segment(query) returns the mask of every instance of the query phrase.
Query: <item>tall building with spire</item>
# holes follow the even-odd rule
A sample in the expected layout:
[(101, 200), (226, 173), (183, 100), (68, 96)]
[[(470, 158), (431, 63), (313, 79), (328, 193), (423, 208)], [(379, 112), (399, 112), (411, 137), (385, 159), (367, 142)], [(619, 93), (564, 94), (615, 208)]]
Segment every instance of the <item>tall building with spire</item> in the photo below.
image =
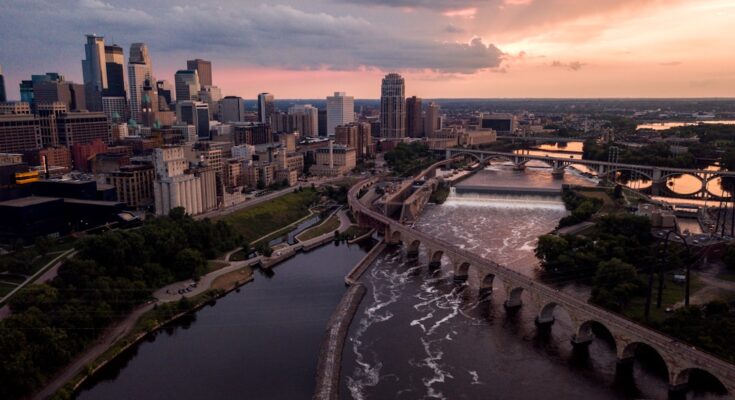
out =
[(146, 80), (150, 82), (155, 82), (152, 73), (152, 66), (150, 57), (146, 43), (132, 43), (130, 50), (128, 68), (128, 74), (131, 118), (141, 122), (143, 118), (142, 111), (142, 102), (143, 90)]
[(385, 138), (398, 139), (406, 137), (406, 112), (405, 89), (405, 82), (403, 77), (396, 73), (390, 73), (383, 78), (381, 88), (381, 112), (380, 116), (381, 126), (381, 137)]
[(85, 45), (85, 58), (82, 62), (83, 78), (87, 108), (92, 111), (102, 111), (102, 95), (108, 86), (105, 51), (104, 37), (89, 33), (86, 37), (87, 41)]
[(187, 60), (187, 70), (196, 70), (198, 74), (201, 87), (209, 86), (213, 86), (212, 73), (212, 65), (211, 61), (200, 59), (196, 59), (192, 60)]

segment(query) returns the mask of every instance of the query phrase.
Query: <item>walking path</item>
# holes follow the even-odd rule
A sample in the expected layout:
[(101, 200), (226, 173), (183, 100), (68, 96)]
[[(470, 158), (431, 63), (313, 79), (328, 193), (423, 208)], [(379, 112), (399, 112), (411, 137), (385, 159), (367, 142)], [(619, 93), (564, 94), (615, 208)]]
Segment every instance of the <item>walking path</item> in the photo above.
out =
[[(278, 251), (281, 255), (273, 257), (258, 256), (247, 260), (239, 261), (230, 261), (230, 257), (240, 249), (233, 250), (225, 255), (225, 259), (230, 265), (202, 276), (195, 286), (191, 286), (192, 280), (187, 280), (171, 284), (152, 293), (155, 300), (138, 307), (122, 320), (108, 328), (95, 343), (46, 384), (43, 390), (34, 395), (33, 399), (42, 400), (52, 395), (78, 374), (89, 364), (98, 358), (119, 340), (131, 332), (141, 315), (150, 310), (157, 304), (162, 304), (177, 301), (183, 297), (192, 297), (205, 292), (210, 289), (213, 282), (219, 277), (247, 266), (253, 266), (257, 264), (272, 266), (289, 257), (299, 250), (313, 248), (334, 238), (334, 233), (330, 232), (320, 236), (304, 242), (298, 242)], [(351, 226), (351, 222), (345, 210), (340, 210), (338, 214), (341, 222), (338, 231), (343, 232)], [(190, 288), (188, 292), (179, 294), (178, 290)]]

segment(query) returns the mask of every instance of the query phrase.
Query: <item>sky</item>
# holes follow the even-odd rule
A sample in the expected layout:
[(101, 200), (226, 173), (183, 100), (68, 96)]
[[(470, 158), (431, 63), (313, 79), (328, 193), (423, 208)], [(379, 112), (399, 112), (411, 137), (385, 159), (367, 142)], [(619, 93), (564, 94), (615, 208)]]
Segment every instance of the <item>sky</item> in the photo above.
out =
[(213, 81), (225, 94), (253, 98), (260, 92), (270, 92), (281, 99), (322, 98), (338, 90), (360, 98), (379, 98), (381, 77), (389, 72), (400, 72), (406, 79), (406, 94), (429, 98), (699, 97), (735, 97), (735, 0), (243, 0), (1, 0), (0, 5), (0, 65), (3, 69), (9, 98), (19, 99), (18, 83), (34, 74), (59, 71), (69, 80), (81, 82), (85, 34), (95, 33), (123, 47), (127, 58), (131, 42), (148, 43), (155, 77), (172, 81), (175, 71), (186, 67), (186, 59), (201, 58), (213, 61)]

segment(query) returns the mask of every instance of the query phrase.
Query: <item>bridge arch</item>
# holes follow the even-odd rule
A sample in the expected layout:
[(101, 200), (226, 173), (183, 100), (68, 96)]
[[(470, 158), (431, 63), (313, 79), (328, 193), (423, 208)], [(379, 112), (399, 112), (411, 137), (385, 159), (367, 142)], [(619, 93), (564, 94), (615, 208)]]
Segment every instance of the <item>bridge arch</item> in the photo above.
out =
[(482, 162), (485, 164), (491, 164), (492, 161), (499, 161), (497, 160), (513, 163), (515, 164), (516, 159), (515, 161), (512, 157), (499, 155), (488, 155)]
[(524, 288), (519, 286), (510, 288), (508, 288), (508, 294), (507, 299), (504, 305), (509, 308), (513, 308), (518, 307), (522, 305), (522, 296)]
[(660, 177), (660, 181), (666, 185), (667, 189), (673, 192), (673, 188), (669, 187), (669, 180), (673, 178), (680, 179), (679, 183), (679, 187), (685, 187), (690, 185), (695, 186), (697, 181), (700, 186), (690, 191), (684, 192), (683, 193), (675, 192), (674, 193), (682, 195), (690, 196), (695, 195), (706, 189), (706, 184), (707, 180), (703, 177), (695, 174), (689, 173), (666, 173)]
[(653, 178), (650, 174), (634, 168), (622, 167), (614, 167), (600, 174), (599, 173), (599, 177), (604, 178), (610, 178), (611, 175), (614, 179), (615, 175), (619, 172), (632, 172), (636, 173), (646, 180), (653, 182)]
[(480, 155), (476, 153), (467, 151), (465, 151), (453, 152), (455, 151), (451, 152), (451, 158), (453, 159), (458, 158), (464, 156), (470, 157), (474, 159), (479, 163), (481, 164), (485, 162), (485, 159)]
[[(715, 174), (707, 178), (703, 186), (706, 193), (713, 197), (730, 197), (730, 193), (723, 186), (723, 182), (724, 181), (720, 180), (726, 178), (718, 174)], [(720, 194), (715, 193), (710, 189), (710, 185), (715, 183), (719, 184), (718, 190)]]
[(641, 360), (640, 356), (642, 355), (646, 356), (646, 360), (645, 364), (651, 366), (653, 373), (670, 382), (671, 380), (671, 368), (662, 354), (665, 354), (655, 347), (643, 342), (633, 342), (623, 346), (617, 345), (619, 354), (619, 359), (633, 361), (637, 359)]
[(395, 231), (390, 232), (390, 243), (397, 244), (401, 242), (401, 232), (397, 230), (393, 230)]
[(412, 240), (407, 248), (408, 253), (418, 253), (421, 244), (420, 240), (416, 239), (414, 240)]
[(441, 263), (442, 258), (444, 254), (444, 250), (430, 250), (430, 262), (433, 263)]
[(455, 264), (455, 268), (454, 273), (455, 277), (464, 277), (466, 278), (469, 274), (470, 263), (465, 261), (460, 261), (456, 263)]
[(696, 391), (710, 392), (722, 395), (726, 394), (730, 394), (727, 388), (722, 382), (722, 380), (710, 372), (699, 368), (694, 367), (692, 368), (687, 368), (680, 371), (672, 378), (670, 385), (675, 388), (688, 388), (693, 389)]
[(588, 320), (583, 322), (578, 326), (574, 337), (581, 341), (589, 340), (589, 341), (600, 338), (612, 346), (613, 353), (617, 354), (620, 346), (617, 342), (613, 333), (606, 325), (596, 320)]

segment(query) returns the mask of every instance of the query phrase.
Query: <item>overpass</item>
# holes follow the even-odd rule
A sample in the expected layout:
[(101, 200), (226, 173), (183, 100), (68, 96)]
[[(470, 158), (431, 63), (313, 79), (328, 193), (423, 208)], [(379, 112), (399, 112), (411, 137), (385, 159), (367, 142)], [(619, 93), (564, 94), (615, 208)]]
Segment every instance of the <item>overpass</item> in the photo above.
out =
[(650, 181), (655, 185), (665, 185), (668, 178), (684, 175), (689, 175), (699, 180), (701, 185), (698, 191), (690, 195), (697, 197), (706, 197), (719, 198), (720, 196), (709, 191), (708, 185), (719, 178), (735, 178), (735, 172), (729, 171), (719, 171), (685, 168), (675, 168), (610, 162), (559, 157), (548, 155), (536, 155), (520, 153), (512, 153), (456, 148), (450, 148), (445, 150), (447, 160), (461, 156), (466, 156), (474, 158), (481, 164), (497, 161), (507, 161), (513, 163), (516, 169), (523, 169), (529, 161), (543, 162), (552, 168), (552, 175), (559, 177), (563, 176), (565, 169), (571, 165), (583, 165), (596, 172), (598, 177), (613, 177), (618, 172), (632, 172)]
[(703, 371), (715, 377), (730, 394), (735, 394), (735, 366), (703, 351), (635, 323), (620, 316), (581, 300), (480, 256), (457, 247), (447, 242), (404, 225), (374, 210), (359, 200), (357, 195), (377, 182), (380, 178), (371, 178), (354, 185), (348, 193), (348, 200), (353, 213), (361, 223), (381, 228), (386, 242), (403, 245), (409, 258), (417, 259), (421, 246), (425, 249), (430, 269), (439, 267), (443, 258), (448, 258), (453, 268), (455, 282), (466, 282), (471, 271), (478, 277), (480, 294), (484, 296), (492, 294), (493, 282), (497, 279), (503, 283), (506, 308), (510, 309), (522, 306), (522, 296), (524, 292), (538, 311), (537, 324), (550, 326), (554, 320), (554, 310), (560, 308), (566, 311), (574, 327), (572, 342), (576, 345), (585, 345), (594, 340), (593, 325), (607, 330), (614, 339), (618, 365), (621, 370), (631, 373), (637, 347), (647, 347), (653, 349), (665, 363), (667, 370), (670, 396), (679, 396), (687, 391), (690, 374), (694, 371)]

